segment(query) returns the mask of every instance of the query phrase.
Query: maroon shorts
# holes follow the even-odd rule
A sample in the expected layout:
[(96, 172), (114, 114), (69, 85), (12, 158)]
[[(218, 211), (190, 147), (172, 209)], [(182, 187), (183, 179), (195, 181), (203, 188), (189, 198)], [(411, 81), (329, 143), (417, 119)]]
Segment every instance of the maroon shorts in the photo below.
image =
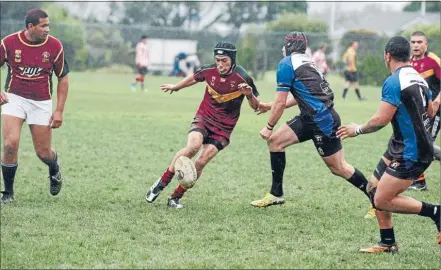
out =
[(195, 131), (199, 132), (203, 134), (204, 138), (203, 144), (213, 144), (219, 151), (225, 148), (229, 143), (229, 138), (230, 134), (229, 133), (210, 123), (199, 117), (195, 117), (193, 122), (191, 124), (190, 128), (189, 133)]

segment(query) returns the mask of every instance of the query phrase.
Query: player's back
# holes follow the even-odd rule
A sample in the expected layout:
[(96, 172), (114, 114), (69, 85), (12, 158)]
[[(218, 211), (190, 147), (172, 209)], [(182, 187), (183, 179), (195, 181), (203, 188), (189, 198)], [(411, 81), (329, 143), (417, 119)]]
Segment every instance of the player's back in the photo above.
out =
[(295, 55), (288, 56), (281, 60), (278, 67), (277, 76), (278, 85), (288, 87), (298, 102), (300, 110), (304, 114), (314, 115), (325, 111), (329, 108), (333, 108), (333, 103), (334, 95), (326, 79), (307, 55), (303, 54), (293, 54)]
[(413, 161), (428, 162), (432, 161), (433, 157), (433, 150), (432, 141), (429, 132), (429, 119), (427, 113), (428, 106), (431, 95), (426, 81), (410, 66), (406, 66), (399, 69), (384, 82), (383, 89), (383, 100), (397, 106), (397, 110), (392, 120), (392, 125), (394, 133), (392, 140), (392, 156), (394, 156)]

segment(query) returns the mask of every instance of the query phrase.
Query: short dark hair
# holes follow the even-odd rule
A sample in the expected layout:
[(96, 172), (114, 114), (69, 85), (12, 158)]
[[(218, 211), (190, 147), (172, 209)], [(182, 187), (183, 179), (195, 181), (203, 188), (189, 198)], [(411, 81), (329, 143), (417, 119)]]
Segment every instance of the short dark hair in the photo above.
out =
[(25, 20), (25, 25), (27, 29), (30, 23), (34, 25), (34, 26), (39, 24), (39, 20), (42, 18), (48, 18), (48, 14), (44, 11), (39, 9), (31, 9), (26, 13)]
[(406, 62), (409, 61), (410, 55), (410, 44), (408, 40), (404, 37), (400, 36), (393, 36), (387, 43), (385, 49), (385, 53), (390, 53), (391, 57), (398, 61), (402, 62)]
[(142, 35), (141, 37), (141, 41), (143, 39), (145, 39), (149, 37), (146, 35)]
[(422, 36), (426, 37), (425, 33), (421, 31), (416, 31), (414, 32), (413, 32), (411, 36)]

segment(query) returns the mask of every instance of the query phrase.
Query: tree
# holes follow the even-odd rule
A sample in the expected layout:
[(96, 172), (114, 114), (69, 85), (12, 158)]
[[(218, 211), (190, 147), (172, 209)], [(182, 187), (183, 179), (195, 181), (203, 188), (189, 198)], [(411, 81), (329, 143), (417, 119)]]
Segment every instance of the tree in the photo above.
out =
[(125, 13), (121, 23), (126, 24), (145, 24), (151, 26), (159, 26), (182, 27), (186, 20), (193, 14), (192, 12), (199, 12), (199, 2), (188, 2), (184, 3), (180, 2), (124, 2)]
[[(426, 12), (437, 12), (439, 13), (441, 9), (441, 2), (437, 1), (426, 1)], [(416, 11), (420, 11), (421, 9), (421, 1), (412, 1), (405, 6), (404, 5), (403, 11), (411, 11), (409, 12)]]

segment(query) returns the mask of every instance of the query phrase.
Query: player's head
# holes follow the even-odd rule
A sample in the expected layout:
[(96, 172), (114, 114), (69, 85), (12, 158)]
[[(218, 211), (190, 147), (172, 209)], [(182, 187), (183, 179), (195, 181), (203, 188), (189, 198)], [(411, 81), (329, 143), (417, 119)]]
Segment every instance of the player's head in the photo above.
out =
[(307, 46), (307, 39), (303, 32), (301, 32), (293, 31), (286, 35), (284, 39), (284, 45), (282, 49), (282, 53), (284, 56), (288, 56), (292, 54), (293, 53), (297, 53), (304, 54), (306, 50)]
[(41, 41), (46, 39), (48, 35), (50, 30), (49, 28), (50, 22), (48, 16), (48, 14), (42, 10), (38, 9), (31, 9), (33, 10), (29, 10), (26, 14), (25, 19), (26, 30), (34, 40), (32, 41)]
[(350, 45), (350, 47), (351, 47), (356, 50), (359, 48), (359, 42), (357, 41), (352, 41)]
[(412, 55), (416, 57), (422, 57), (427, 51), (428, 43), (427, 39), (425, 35), (422, 31), (416, 31), (411, 35), (410, 44), (411, 42)]
[(236, 64), (236, 53), (237, 51), (236, 46), (228, 42), (220, 42), (218, 43), (217, 43), (214, 49), (214, 54), (215, 58), (216, 66), (220, 74), (228, 74), (233, 69)]
[(390, 68), (393, 61), (397, 62), (406, 63), (409, 61), (410, 53), (410, 46), (409, 41), (404, 37), (400, 36), (397, 36), (390, 38), (386, 45), (384, 53), (384, 58), (386, 67)]
[(142, 35), (140, 39), (140, 43), (141, 42), (147, 43), (148, 37), (147, 35)]
[(327, 47), (327, 45), (326, 44), (322, 44), (319, 49), (324, 52), (326, 51)]

